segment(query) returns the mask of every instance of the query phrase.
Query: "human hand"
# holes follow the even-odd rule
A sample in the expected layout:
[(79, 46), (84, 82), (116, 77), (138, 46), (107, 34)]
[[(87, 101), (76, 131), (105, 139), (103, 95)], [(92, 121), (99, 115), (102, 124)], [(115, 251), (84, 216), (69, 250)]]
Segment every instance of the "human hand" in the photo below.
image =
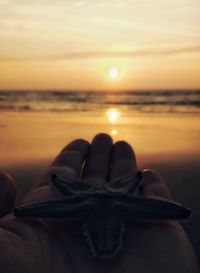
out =
[[(100, 261), (92, 257), (89, 248), (82, 235), (81, 227), (76, 223), (71, 223), (63, 221), (19, 219), (10, 214), (0, 220), (0, 261), (1, 269), (6, 273), (39, 272), (62, 272), (68, 273), (75, 272), (87, 273), (94, 272), (111, 272), (159, 273), (172, 272), (176, 273), (191, 272), (195, 273), (199, 271), (196, 258), (188, 238), (180, 224), (176, 221), (167, 221), (160, 223), (137, 223), (131, 224), (127, 228), (123, 244), (123, 248), (121, 252), (114, 260)], [(136, 161), (134, 153), (129, 145), (123, 141), (112, 144), (111, 137), (101, 134), (95, 137), (91, 145), (86, 140), (75, 140), (65, 148), (55, 160), (41, 179), (35, 186), (25, 199), (26, 202), (58, 197), (58, 194), (49, 185), (52, 174), (56, 174), (65, 178), (79, 178), (81, 167), (86, 158), (86, 162), (81, 178), (92, 183), (100, 183), (106, 181), (109, 177), (113, 178), (137, 172)], [(143, 172), (142, 190), (141, 194), (145, 196), (153, 195), (170, 198), (170, 194), (168, 189), (161, 177), (154, 172), (148, 170)], [(5, 201), (0, 208), (4, 215), (11, 209), (14, 192), (10, 178), (4, 176), (4, 185), (8, 185), (12, 192), (9, 205)]]

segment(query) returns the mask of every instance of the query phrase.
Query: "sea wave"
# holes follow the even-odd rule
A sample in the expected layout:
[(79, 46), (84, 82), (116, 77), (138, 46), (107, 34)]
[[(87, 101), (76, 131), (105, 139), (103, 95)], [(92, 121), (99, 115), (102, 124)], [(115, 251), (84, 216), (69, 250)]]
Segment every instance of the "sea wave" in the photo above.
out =
[(58, 91), (0, 91), (0, 111), (37, 112), (55, 112), (84, 111), (96, 111), (110, 107), (120, 107), (128, 111), (143, 112), (168, 112), (189, 113), (193, 112), (196, 113), (200, 113), (200, 90), (182, 90), (166, 91), (168, 90), (154, 91), (139, 91), (103, 92), (79, 91), (81, 92), (69, 91), (64, 92)]

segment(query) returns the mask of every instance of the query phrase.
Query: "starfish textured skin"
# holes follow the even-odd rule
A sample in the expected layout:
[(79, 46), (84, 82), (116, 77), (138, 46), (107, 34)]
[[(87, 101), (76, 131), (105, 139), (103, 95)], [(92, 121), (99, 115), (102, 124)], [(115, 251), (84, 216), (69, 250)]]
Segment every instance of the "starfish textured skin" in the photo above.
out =
[(168, 220), (178, 220), (188, 218), (191, 213), (190, 209), (184, 207), (180, 204), (171, 200), (155, 197), (149, 197), (137, 196), (137, 189), (141, 186), (142, 174), (140, 171), (135, 175), (129, 175), (117, 178), (105, 183), (97, 185), (93, 185), (79, 180), (71, 179), (64, 179), (55, 175), (52, 176), (52, 186), (61, 192), (64, 197), (60, 199), (48, 200), (22, 204), (13, 209), (16, 217), (28, 217), (58, 219), (79, 220), (83, 222), (83, 232), (89, 244), (91, 250), (94, 256), (100, 258), (108, 258), (115, 257), (122, 247), (123, 234), (127, 223), (131, 220), (153, 221)]

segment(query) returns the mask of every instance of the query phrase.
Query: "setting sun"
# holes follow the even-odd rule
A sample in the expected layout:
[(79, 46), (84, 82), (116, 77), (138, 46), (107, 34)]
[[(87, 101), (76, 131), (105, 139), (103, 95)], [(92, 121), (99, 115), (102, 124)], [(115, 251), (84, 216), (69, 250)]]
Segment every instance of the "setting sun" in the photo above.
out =
[(117, 78), (119, 73), (117, 68), (113, 67), (112, 67), (110, 68), (109, 68), (108, 72), (108, 76), (111, 78)]

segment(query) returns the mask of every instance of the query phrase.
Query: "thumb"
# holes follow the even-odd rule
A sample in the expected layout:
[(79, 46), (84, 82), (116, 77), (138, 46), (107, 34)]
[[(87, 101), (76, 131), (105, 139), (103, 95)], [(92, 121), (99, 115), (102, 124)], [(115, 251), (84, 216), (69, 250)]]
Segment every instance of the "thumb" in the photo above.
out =
[(13, 179), (12, 178), (12, 177), (5, 173), (0, 173), (0, 217), (2, 217), (10, 213), (11, 212), (15, 202), (16, 198), (16, 187)]
[(159, 174), (152, 170), (144, 170), (142, 174), (142, 189), (141, 189), (144, 196), (155, 196), (162, 197), (168, 199), (172, 199), (171, 193), (170, 192), (165, 182)]

